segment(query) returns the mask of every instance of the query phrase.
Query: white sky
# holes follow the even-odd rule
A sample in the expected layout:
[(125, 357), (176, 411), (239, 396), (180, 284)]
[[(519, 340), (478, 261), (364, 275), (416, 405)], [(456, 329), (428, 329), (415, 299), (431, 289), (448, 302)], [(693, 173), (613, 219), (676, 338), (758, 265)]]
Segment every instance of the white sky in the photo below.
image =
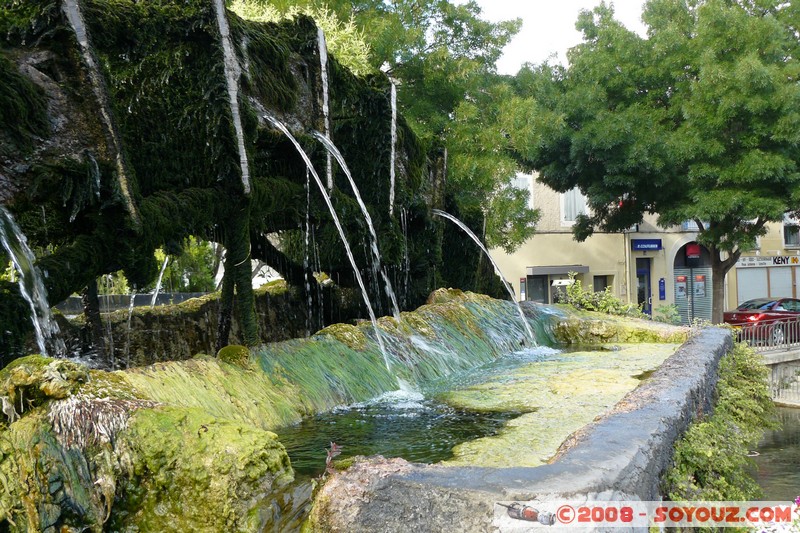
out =
[[(539, 64), (555, 53), (557, 57), (556, 62), (566, 65), (566, 50), (581, 42), (581, 35), (574, 27), (581, 9), (591, 9), (600, 4), (600, 0), (476, 0), (482, 10), (482, 18), (492, 21), (506, 20), (519, 17), (524, 21), (521, 30), (505, 49), (504, 54), (497, 63), (498, 73), (515, 75), (523, 63), (528, 62)], [(609, 3), (613, 4), (616, 19), (622, 22), (625, 26), (641, 35), (645, 35), (645, 28), (640, 19), (644, 0), (617, 0)]]

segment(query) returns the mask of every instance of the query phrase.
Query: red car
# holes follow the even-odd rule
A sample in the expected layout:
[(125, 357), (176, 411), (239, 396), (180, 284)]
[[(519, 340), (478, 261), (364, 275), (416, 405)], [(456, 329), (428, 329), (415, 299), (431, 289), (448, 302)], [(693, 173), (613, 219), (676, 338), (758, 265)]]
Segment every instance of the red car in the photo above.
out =
[(800, 300), (792, 298), (760, 298), (743, 302), (734, 310), (725, 312), (723, 316), (724, 322), (741, 328), (739, 335), (742, 340), (754, 342), (765, 342), (770, 345), (779, 345), (800, 339)]

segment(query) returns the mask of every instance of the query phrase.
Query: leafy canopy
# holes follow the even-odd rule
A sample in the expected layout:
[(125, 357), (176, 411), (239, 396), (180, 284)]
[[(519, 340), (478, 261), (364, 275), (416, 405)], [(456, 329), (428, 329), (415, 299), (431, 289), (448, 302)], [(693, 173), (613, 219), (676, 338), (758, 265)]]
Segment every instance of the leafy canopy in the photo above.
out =
[(591, 213), (574, 226), (577, 239), (586, 239), (595, 229), (619, 231), (641, 221), (644, 213), (658, 213), (660, 225), (666, 227), (687, 220), (697, 220), (701, 229), (698, 240), (716, 252), (729, 252), (729, 262), (720, 264), (724, 275), (744, 249), (750, 249), (768, 221), (780, 221), (784, 213), (797, 208), (800, 197), (800, 176), (797, 163), (800, 156), (800, 96), (797, 29), (798, 9), (789, 3), (770, 0), (649, 0), (643, 18), (648, 27), (647, 39), (638, 36), (613, 19), (613, 9), (605, 4), (581, 15), (576, 26), (583, 32), (583, 43), (569, 51), (569, 69), (549, 66), (529, 67), (517, 76), (518, 94), (505, 105), (505, 120), (515, 150), (529, 166), (540, 171), (540, 180), (561, 193), (577, 186), (587, 195)]
[(323, 2), (316, 0), (234, 0), (231, 6), (240, 15), (251, 19), (269, 20), (303, 13), (312, 16), (324, 30), (331, 54), (340, 62), (358, 74), (373, 73), (383, 69), (398, 85), (398, 108), (427, 150), (446, 149), (448, 170), (447, 193), (454, 199), (458, 210), (471, 218), (484, 220), (483, 232), (489, 245), (512, 250), (532, 234), (538, 214), (528, 207), (525, 193), (509, 186), (519, 167), (508, 150), (508, 139), (498, 122), (500, 103), (512, 93), (509, 80), (496, 74), (496, 62), (505, 46), (521, 27), (520, 19), (495, 23), (482, 20), (480, 7), (473, 1), (457, 4), (447, 0), (330, 0)]

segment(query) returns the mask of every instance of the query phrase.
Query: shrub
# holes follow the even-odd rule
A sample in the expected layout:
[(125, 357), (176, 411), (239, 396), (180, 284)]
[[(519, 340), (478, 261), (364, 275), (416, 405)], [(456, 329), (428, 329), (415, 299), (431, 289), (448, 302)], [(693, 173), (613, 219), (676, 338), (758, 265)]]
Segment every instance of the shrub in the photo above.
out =
[(606, 287), (604, 291), (597, 292), (583, 288), (581, 280), (577, 279), (575, 272), (570, 272), (569, 276), (572, 283), (567, 286), (565, 298), (562, 302), (578, 309), (632, 317), (645, 318), (648, 316), (642, 312), (640, 307), (634, 304), (629, 304), (622, 301), (611, 292), (611, 287)]

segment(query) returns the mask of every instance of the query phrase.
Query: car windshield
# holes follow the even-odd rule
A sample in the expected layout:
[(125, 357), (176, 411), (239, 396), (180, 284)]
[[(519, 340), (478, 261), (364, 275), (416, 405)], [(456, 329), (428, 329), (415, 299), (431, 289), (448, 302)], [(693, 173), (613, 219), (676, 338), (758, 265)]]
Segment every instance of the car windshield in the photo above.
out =
[(765, 310), (771, 308), (776, 301), (772, 299), (755, 299), (744, 302), (738, 306), (738, 310)]

